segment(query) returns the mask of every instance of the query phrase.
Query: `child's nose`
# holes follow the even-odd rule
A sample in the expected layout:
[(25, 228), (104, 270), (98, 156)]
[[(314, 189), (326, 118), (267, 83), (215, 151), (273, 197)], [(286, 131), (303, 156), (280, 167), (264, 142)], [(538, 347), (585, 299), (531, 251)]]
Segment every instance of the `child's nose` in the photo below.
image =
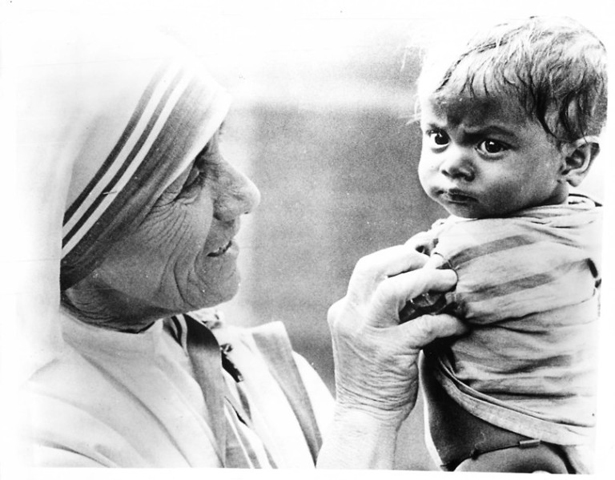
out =
[(214, 216), (218, 219), (224, 221), (232, 220), (244, 214), (248, 214), (256, 208), (260, 202), (260, 192), (256, 186), (248, 177), (228, 163), (226, 163), (219, 182), (219, 186), (218, 195), (214, 203)]
[(465, 148), (458, 146), (451, 145), (444, 154), (445, 155), (444, 159), (440, 165), (440, 169), (441, 173), (448, 177), (456, 179), (461, 179), (467, 181), (472, 181), (475, 176), (474, 168), (470, 152)]

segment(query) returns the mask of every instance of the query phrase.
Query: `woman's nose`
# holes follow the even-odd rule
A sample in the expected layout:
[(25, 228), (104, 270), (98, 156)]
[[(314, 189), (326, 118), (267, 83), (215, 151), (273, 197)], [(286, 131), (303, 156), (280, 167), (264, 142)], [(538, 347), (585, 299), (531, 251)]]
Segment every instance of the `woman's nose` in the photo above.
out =
[(471, 153), (462, 147), (451, 145), (443, 154), (443, 159), (440, 165), (440, 171), (446, 176), (455, 179), (461, 179), (467, 181), (472, 181), (475, 176), (474, 165), (471, 157)]
[(228, 163), (225, 163), (224, 169), (219, 179), (217, 197), (214, 203), (214, 215), (217, 219), (225, 221), (232, 220), (244, 214), (248, 214), (256, 208), (260, 202), (260, 192), (256, 186), (248, 177)]

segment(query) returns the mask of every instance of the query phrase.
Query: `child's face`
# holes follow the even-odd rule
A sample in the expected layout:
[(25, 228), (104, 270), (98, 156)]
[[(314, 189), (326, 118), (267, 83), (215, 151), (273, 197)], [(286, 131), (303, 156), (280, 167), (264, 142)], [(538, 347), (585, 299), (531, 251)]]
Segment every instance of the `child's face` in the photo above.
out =
[(423, 136), (423, 144), (419, 169), (419, 177), (425, 192), (451, 214), (466, 218), (481, 218), (501, 216), (528, 207), (561, 203), (565, 201), (568, 193), (568, 186), (562, 174), (565, 166), (565, 158), (538, 123), (530, 122), (520, 109), (504, 101), (480, 102), (468, 99), (461, 99), (453, 105), (439, 106), (429, 101), (422, 102), (421, 125)]

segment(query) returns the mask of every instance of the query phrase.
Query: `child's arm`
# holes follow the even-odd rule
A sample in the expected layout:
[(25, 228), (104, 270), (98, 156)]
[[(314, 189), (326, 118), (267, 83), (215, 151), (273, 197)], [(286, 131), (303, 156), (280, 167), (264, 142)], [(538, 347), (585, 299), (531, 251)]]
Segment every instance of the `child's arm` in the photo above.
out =
[(461, 222), (449, 226), (439, 237), (432, 254), (442, 255), (459, 276), (455, 291), (449, 297), (456, 305), (456, 313), (475, 323), (490, 323), (505, 319), (520, 318), (531, 314), (582, 303), (594, 296), (595, 280), (588, 270), (588, 252), (557, 240), (551, 232), (531, 224), (500, 219), (487, 219)]

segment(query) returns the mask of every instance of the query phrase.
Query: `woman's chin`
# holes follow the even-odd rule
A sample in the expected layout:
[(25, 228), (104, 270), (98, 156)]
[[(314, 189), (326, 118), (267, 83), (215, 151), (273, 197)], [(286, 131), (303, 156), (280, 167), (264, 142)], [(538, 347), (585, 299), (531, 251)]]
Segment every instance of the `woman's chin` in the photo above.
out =
[(229, 301), (235, 297), (238, 292), (240, 283), (240, 276), (237, 270), (235, 269), (232, 275), (224, 279), (220, 279), (219, 283), (214, 284), (210, 284), (200, 292), (196, 301), (191, 303), (199, 308), (210, 308)]

